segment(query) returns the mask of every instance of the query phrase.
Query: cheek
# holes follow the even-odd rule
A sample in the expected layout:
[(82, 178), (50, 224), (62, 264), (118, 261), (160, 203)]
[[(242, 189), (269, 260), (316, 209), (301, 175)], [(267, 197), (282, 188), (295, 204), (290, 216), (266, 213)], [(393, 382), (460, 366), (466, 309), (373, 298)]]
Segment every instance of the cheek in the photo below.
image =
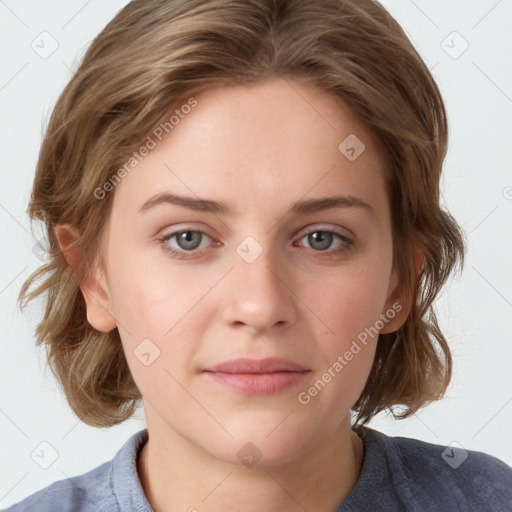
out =
[[(131, 249), (124, 251), (125, 255), (115, 256), (115, 245), (112, 252), (111, 261), (118, 261), (118, 264), (111, 264), (109, 271), (109, 277), (112, 301), (115, 318), (119, 320), (133, 337), (148, 337), (153, 336), (161, 340), (181, 319), (185, 317), (193, 304), (199, 301), (206, 285), (202, 286), (190, 273), (185, 272), (178, 267), (172, 267), (159, 252), (159, 247), (143, 250), (134, 245)], [(130, 247), (130, 242), (126, 241), (116, 246)], [(194, 279), (193, 284), (190, 277)]]
[(299, 392), (297, 398), (299, 403), (318, 416), (332, 416), (332, 421), (336, 422), (351, 408), (363, 390), (371, 370), (375, 355), (379, 329), (375, 327), (381, 313), (387, 284), (380, 276), (385, 271), (377, 266), (370, 272), (366, 269), (359, 271), (353, 267), (344, 269), (336, 280), (315, 281), (319, 286), (315, 286), (309, 297), (316, 306), (311, 308), (322, 321), (321, 335), (317, 338), (318, 348), (321, 354), (317, 370), (308, 383)]
[(382, 312), (386, 299), (387, 281), (382, 277), (387, 270), (375, 265), (371, 271), (368, 266), (359, 270), (352, 267), (343, 269), (335, 280), (326, 278), (323, 282), (317, 282), (318, 286), (310, 287), (309, 299), (312, 311), (322, 320), (325, 325), (323, 332), (345, 343), (357, 338), (360, 334), (374, 325)]
[[(209, 290), (218, 280), (218, 273), (191, 271), (178, 266), (172, 267), (162, 258), (154, 258), (150, 263), (142, 254), (137, 257), (125, 257), (120, 264), (109, 270), (114, 315), (120, 326), (119, 330), (124, 348), (133, 370), (141, 376), (146, 374), (151, 378), (155, 378), (156, 368), (166, 368), (174, 374), (183, 372), (183, 368), (188, 368), (196, 353), (213, 306), (206, 296)], [(159, 356), (151, 366), (155, 371), (149, 372), (140, 368), (140, 364), (134, 359), (146, 351)], [(165, 380), (169, 375), (163, 375)]]
[[(113, 312), (116, 319), (135, 341), (141, 337), (161, 336), (164, 331), (165, 325), (172, 321), (173, 304), (169, 302), (170, 292), (161, 281), (153, 280), (151, 274), (138, 271), (132, 271), (129, 262), (125, 261), (122, 266), (117, 267), (112, 273), (112, 281), (111, 292)], [(166, 319), (162, 313), (165, 303), (169, 314)], [(165, 328), (169, 329), (170, 325)]]
[[(140, 267), (135, 261), (124, 260), (123, 264), (112, 270), (112, 293), (114, 314), (119, 326), (119, 331), (123, 347), (132, 376), (144, 396), (157, 404), (172, 397), (173, 381), (170, 375), (175, 375), (181, 383), (182, 378), (179, 374), (182, 368), (188, 368), (196, 349), (189, 340), (196, 337), (193, 331), (197, 326), (189, 312), (193, 303), (199, 300), (198, 293), (184, 292), (182, 279), (177, 272), (172, 280), (168, 276), (164, 279), (157, 268)], [(188, 337), (183, 336), (183, 330), (187, 331)], [(146, 268), (149, 270), (141, 272), (139, 268)], [(181, 397), (175, 402), (180, 403)]]

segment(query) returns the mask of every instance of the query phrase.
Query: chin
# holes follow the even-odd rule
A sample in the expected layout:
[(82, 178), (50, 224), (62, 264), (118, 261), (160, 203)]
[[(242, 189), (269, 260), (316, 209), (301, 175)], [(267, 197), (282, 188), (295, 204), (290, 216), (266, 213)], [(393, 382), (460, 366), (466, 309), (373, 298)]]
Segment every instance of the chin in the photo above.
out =
[(254, 422), (250, 425), (239, 425), (235, 433), (232, 428), (230, 431), (234, 436), (233, 440), (226, 435), (221, 438), (217, 437), (209, 439), (203, 448), (211, 453), (215, 457), (230, 464), (249, 467), (276, 467), (291, 463), (299, 457), (314, 447), (315, 443), (315, 437), (309, 437), (307, 432), (298, 425), (290, 425), (284, 426), (285, 422), (276, 428), (269, 436), (270, 429), (261, 429)]

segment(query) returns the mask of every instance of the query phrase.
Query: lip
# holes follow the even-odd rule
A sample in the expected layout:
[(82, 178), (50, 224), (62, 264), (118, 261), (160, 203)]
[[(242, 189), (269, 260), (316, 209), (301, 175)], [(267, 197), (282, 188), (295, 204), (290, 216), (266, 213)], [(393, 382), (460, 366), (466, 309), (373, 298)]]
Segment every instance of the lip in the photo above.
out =
[(272, 395), (297, 384), (311, 371), (298, 364), (283, 358), (250, 359), (243, 358), (229, 361), (207, 368), (203, 372), (209, 379), (243, 394), (258, 395)]
[(207, 368), (203, 371), (213, 372), (232, 373), (257, 374), (266, 374), (278, 372), (295, 372), (306, 371), (307, 369), (302, 366), (284, 358), (273, 357), (273, 358), (258, 359), (242, 358), (237, 359), (221, 363), (215, 366)]

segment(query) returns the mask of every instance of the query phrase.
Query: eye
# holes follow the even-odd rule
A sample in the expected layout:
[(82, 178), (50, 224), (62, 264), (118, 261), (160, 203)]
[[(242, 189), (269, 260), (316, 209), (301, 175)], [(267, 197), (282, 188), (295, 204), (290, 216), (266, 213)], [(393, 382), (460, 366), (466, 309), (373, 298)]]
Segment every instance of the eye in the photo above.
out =
[[(311, 230), (303, 236), (300, 240), (307, 239), (307, 242), (315, 252), (326, 252), (331, 256), (335, 256), (351, 249), (354, 243), (354, 241), (346, 235), (339, 233), (336, 231), (320, 229), (314, 229), (316, 230)], [(332, 246), (332, 244), (337, 238), (342, 241), (337, 247), (331, 250), (327, 250)]]
[[(202, 242), (205, 237), (211, 240), (210, 236), (206, 232), (199, 230), (183, 230), (170, 233), (159, 240), (164, 250), (169, 253), (174, 257), (178, 259), (184, 259), (190, 257), (187, 253), (191, 253), (197, 250), (205, 247), (200, 247)], [(175, 239), (177, 245), (177, 249), (170, 244), (171, 239)]]
[[(166, 235), (158, 240), (164, 251), (168, 253), (175, 259), (189, 259), (197, 257), (198, 252), (208, 246), (207, 240), (213, 240), (205, 231), (197, 230), (183, 229)], [(350, 250), (354, 244), (354, 240), (347, 235), (331, 230), (317, 228), (308, 232), (299, 239), (299, 242), (306, 239), (312, 250), (319, 253), (325, 253), (329, 257), (334, 257)], [(329, 249), (336, 240), (342, 241), (333, 249)], [(174, 240), (174, 244), (170, 242)]]

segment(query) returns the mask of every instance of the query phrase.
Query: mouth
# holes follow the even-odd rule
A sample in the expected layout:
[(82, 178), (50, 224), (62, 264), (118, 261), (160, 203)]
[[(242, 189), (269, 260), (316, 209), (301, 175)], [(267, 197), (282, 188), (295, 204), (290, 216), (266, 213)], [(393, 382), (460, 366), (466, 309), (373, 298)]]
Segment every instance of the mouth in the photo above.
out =
[(229, 361), (205, 369), (202, 373), (211, 380), (242, 394), (255, 395), (272, 395), (298, 384), (312, 371), (284, 358), (248, 359), (243, 358)]

